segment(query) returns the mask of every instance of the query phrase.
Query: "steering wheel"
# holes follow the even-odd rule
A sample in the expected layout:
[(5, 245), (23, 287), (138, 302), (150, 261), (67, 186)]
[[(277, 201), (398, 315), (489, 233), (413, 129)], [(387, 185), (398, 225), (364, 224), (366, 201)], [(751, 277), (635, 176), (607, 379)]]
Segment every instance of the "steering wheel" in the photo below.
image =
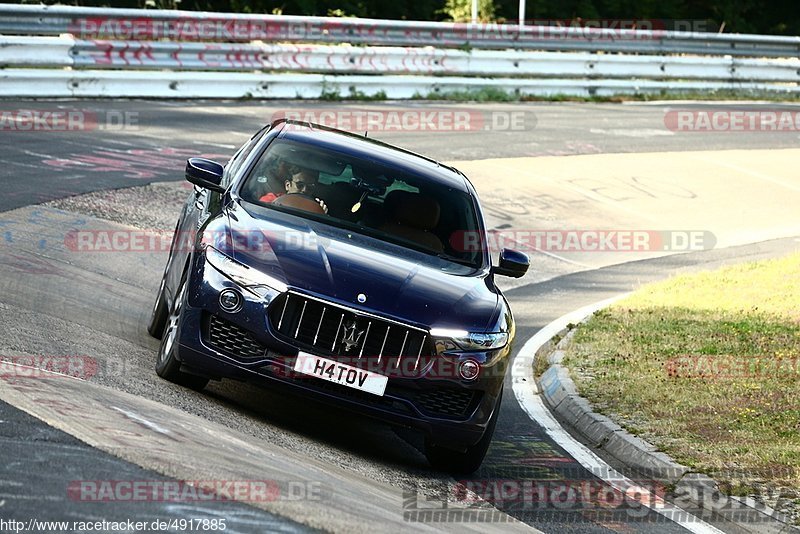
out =
[(304, 193), (288, 193), (279, 197), (273, 201), (274, 205), (284, 206), (302, 210), (312, 213), (321, 214), (325, 214), (324, 210), (318, 201), (313, 197)]

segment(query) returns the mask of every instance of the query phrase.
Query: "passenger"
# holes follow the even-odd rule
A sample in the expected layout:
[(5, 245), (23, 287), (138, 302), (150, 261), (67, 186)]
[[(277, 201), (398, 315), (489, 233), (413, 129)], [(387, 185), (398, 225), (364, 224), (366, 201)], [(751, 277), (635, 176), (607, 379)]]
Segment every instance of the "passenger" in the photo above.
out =
[(273, 156), (264, 161), (256, 171), (256, 178), (248, 188), (250, 192), (248, 195), (252, 198), (260, 198), (272, 192), (279, 191), (282, 195), (284, 188), (284, 184), (286, 180), (291, 178), (291, 174), (299, 169), (292, 165), (280, 156)]

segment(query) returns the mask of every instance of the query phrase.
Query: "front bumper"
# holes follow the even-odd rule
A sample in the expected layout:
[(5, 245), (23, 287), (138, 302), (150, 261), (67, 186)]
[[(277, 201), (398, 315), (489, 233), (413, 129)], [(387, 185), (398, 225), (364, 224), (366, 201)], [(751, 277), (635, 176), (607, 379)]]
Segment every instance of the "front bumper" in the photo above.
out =
[[(292, 369), (299, 349), (277, 336), (268, 319), (269, 303), (279, 295), (275, 292), (261, 297), (249, 293), (205, 263), (202, 254), (198, 254), (190, 278), (189, 297), (182, 316), (179, 355), (182, 364), (194, 372), (217, 378), (229, 378), (249, 382), (324, 402), (328, 407), (354, 411), (388, 423), (419, 430), (438, 446), (460, 450), (479, 442), (497, 405), (508, 360), (508, 347), (483, 356), (485, 360), (495, 362), (475, 381), (463, 381), (457, 375), (457, 365), (448, 358), (432, 356), (435, 360), (421, 373), (410, 376), (390, 376), (384, 396), (380, 396), (298, 373)], [(238, 289), (244, 297), (242, 309), (235, 313), (228, 313), (219, 308), (218, 295), (225, 288)], [(246, 351), (233, 350), (217, 335), (211, 340), (212, 320), (216, 329), (221, 324), (226, 327), (225, 336), (246, 336)]]

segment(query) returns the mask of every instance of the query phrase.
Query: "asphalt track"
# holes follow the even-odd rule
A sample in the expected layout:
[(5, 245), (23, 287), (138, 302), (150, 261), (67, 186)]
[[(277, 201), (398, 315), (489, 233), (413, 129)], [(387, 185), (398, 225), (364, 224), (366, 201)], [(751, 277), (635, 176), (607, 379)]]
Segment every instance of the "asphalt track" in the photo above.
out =
[(89, 518), (123, 519), (150, 524), (154, 521), (190, 516), (199, 519), (226, 519), (231, 532), (308, 532), (312, 529), (237, 502), (208, 502), (201, 506), (163, 502), (154, 502), (146, 506), (136, 502), (121, 502), (114, 505), (114, 517), (109, 517), (108, 504), (103, 502), (84, 502), (80, 507), (65, 505), (65, 490), (76, 477), (87, 480), (155, 480), (167, 483), (170, 479), (98, 450), (61, 431), (55, 429), (22, 411), (0, 401), (0, 445), (3, 451), (3, 465), (2, 497), (0, 501), (0, 517), (26, 522), (33, 518), (43, 521), (85, 521)]
[[(0, 211), (90, 191), (133, 186), (155, 181), (179, 179), (186, 155), (228, 156), (254, 132), (277, 116), (295, 113), (312, 118), (326, 117), (325, 113), (340, 113), (338, 125), (355, 124), (356, 112), (384, 112), (384, 130), (369, 134), (444, 161), (477, 160), (495, 158), (700, 150), (797, 148), (799, 131), (766, 132), (676, 132), (668, 129), (665, 113), (670, 110), (724, 109), (733, 110), (745, 108), (797, 111), (799, 106), (770, 103), (759, 106), (736, 104), (711, 106), (691, 103), (611, 104), (549, 103), (508, 104), (390, 103), (227, 102), (135, 101), (5, 101), (0, 102), (0, 112), (81, 112), (81, 130), (28, 130), (22, 121), (15, 130), (8, 127), (13, 121), (4, 122), (0, 135), (2, 175), (6, 177)], [(389, 125), (388, 113), (425, 112), (432, 110), (467, 114), (470, 130), (452, 131), (436, 128), (405, 131)]]
[[(161, 406), (188, 414), (218, 429), (253, 447), (279, 455), (286, 450), (312, 465), (296, 480), (344, 480), (323, 502), (239, 504), (217, 503), (178, 509), (159, 503), (77, 503), (66, 498), (64, 484), (77, 479), (155, 479), (166, 474), (175, 478), (220, 477), (234, 467), (216, 463), (213, 444), (205, 443), (209, 456), (188, 458), (175, 451), (149, 456), (141, 441), (121, 445), (113, 432), (79, 424), (80, 414), (56, 410), (30, 393), (0, 382), (0, 399), (10, 400), (66, 434), (40, 424), (7, 404), (0, 404), (0, 428), (5, 466), (0, 474), (0, 517), (29, 518), (106, 517), (118, 519), (204, 514), (230, 517), (230, 531), (251, 532), (268, 529), (302, 530), (307, 525), (343, 530), (347, 516), (336, 496), (374, 495), (364, 499), (363, 509), (388, 502), (387, 521), (402, 522), (410, 488), (419, 488), (413, 503), (452, 501), (454, 480), (428, 470), (416, 436), (391, 430), (364, 419), (330, 412), (319, 406), (288, 402), (269, 392), (234, 384), (213, 384), (203, 396), (165, 383), (152, 374), (155, 342), (144, 333), (144, 324), (165, 258), (165, 254), (107, 255), (76, 254), (64, 248), (64, 233), (71, 228), (107, 228), (114, 225), (93, 218), (45, 208), (23, 208), (1, 216), (0, 313), (5, 334), (0, 346), (2, 356), (86, 354), (102, 363), (105, 371), (90, 379), (98, 398), (128, 399), (131, 413), (149, 413), (147, 421), (181, 420), (176, 412), (160, 413)], [(137, 128), (75, 132), (2, 132), (5, 194), (0, 209), (10, 210), (46, 200), (101, 189), (111, 189), (179, 178), (184, 158), (192, 153), (224, 158), (269, 116), (286, 106), (230, 103), (186, 104), (175, 102), (4, 102), (4, 109), (88, 109), (99, 116), (111, 112), (138, 112)], [(378, 137), (445, 160), (467, 160), (481, 172), (480, 160), (527, 156), (567, 156), (611, 153), (783, 148), (797, 148), (797, 133), (664, 134), (664, 107), (605, 105), (482, 105), (479, 111), (524, 112), (531, 117), (527, 131), (459, 133), (382, 132)], [(557, 258), (534, 256), (533, 272), (520, 286), (507, 286), (522, 341), (561, 314), (676, 272), (784, 254), (800, 248), (786, 215), (777, 209), (771, 219), (760, 221), (759, 236), (788, 237), (755, 244), (670, 255), (660, 252), (641, 259), (627, 255), (580, 257), (580, 266)], [(467, 481), (479, 486), (491, 481), (577, 484), (595, 479), (529, 420), (510, 394), (504, 399), (496, 436), (483, 467)], [(517, 499), (489, 499), (500, 512), (545, 532), (675, 532), (684, 530), (653, 513), (611, 512), (567, 506), (536, 509)], [(45, 379), (66, 402), (89, 394)], [(459, 530), (464, 524), (405, 523), (412, 528)], [(566, 199), (555, 215), (567, 221), (577, 205)], [(491, 194), (491, 172), (477, 177), (479, 192)], [(529, 213), (519, 213), (504, 224), (525, 227)], [(759, 185), (754, 183), (738, 195), (742, 205)], [(353, 530), (370, 530), (381, 524), (366, 520)], [(661, 206), (682, 206), (686, 200), (661, 200)], [(621, 199), (608, 211), (617, 211), (632, 200)], [(155, 438), (150, 427), (139, 430), (142, 438)], [(777, 184), (774, 199), (789, 198)], [(154, 405), (140, 406), (135, 398), (154, 400)], [(28, 480), (31, 471), (37, 477), (36, 492)], [(503, 205), (493, 206), (500, 225)], [(605, 215), (598, 212), (594, 228), (601, 225)], [(525, 526), (502, 523), (503, 530)], [(735, 207), (727, 206), (732, 218), (738, 217)], [(796, 194), (796, 182), (790, 182), (789, 193)], [(37, 503), (47, 501), (46, 513)]]

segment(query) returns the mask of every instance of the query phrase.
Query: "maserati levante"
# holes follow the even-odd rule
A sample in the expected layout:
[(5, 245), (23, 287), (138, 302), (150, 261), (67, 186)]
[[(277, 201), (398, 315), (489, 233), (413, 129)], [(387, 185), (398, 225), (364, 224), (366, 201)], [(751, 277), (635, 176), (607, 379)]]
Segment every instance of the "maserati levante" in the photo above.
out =
[(354, 410), (389, 423), (417, 429), (425, 436), (425, 455), (434, 468), (463, 473), (478, 469), (489, 446), (497, 420), (515, 327), (509, 305), (494, 281), (497, 275), (521, 277), (529, 267), (526, 255), (504, 248), (493, 265), (477, 193), (465, 175), (455, 168), (386, 143), (323, 126), (281, 119), (261, 129), (225, 164), (193, 157), (186, 164), (186, 179), (195, 186), (180, 215), (148, 330), (161, 341), (155, 370), (162, 378), (200, 390), (211, 380), (236, 379), (323, 401), (330, 410)]

